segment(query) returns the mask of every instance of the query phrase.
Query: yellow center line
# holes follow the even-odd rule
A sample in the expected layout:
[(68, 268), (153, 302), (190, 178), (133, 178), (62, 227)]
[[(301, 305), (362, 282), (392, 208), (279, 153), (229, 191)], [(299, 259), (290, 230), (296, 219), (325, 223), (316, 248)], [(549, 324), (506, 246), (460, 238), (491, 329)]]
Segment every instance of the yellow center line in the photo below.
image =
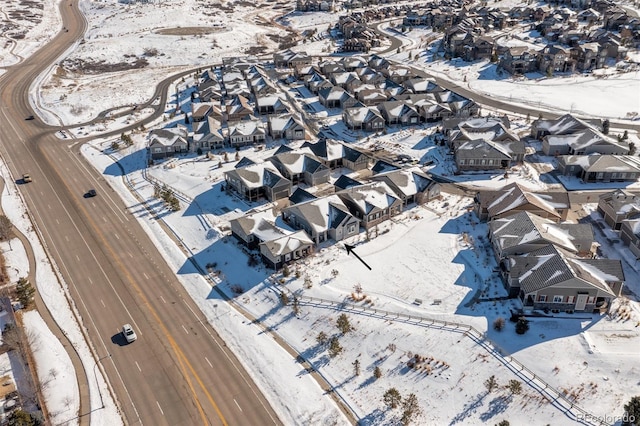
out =
[[(193, 375), (213, 408), (222, 422), (224, 426), (228, 425), (218, 406), (191, 364), (187, 359), (184, 353), (172, 337), (157, 311), (153, 308), (128, 270), (124, 266), (114, 251), (104, 238), (102, 233), (82, 204), (75, 203), (83, 212), (85, 217), (98, 232), (92, 235), (97, 235), (107, 249), (121, 271), (123, 271), (129, 282), (155, 319), (173, 350), (180, 364), (180, 368), (192, 394), (197, 406), (204, 425), (208, 425), (207, 418), (196, 394), (196, 392), (186, 370), (185, 365)], [(70, 195), (72, 192), (64, 180), (60, 179)], [(48, 155), (41, 150), (44, 156), (49, 160)]]

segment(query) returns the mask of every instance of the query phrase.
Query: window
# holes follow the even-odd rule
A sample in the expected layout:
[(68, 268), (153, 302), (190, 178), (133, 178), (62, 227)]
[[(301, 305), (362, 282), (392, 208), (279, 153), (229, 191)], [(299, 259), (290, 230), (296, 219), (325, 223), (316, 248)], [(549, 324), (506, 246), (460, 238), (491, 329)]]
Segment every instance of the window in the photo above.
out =
[(567, 299), (567, 303), (575, 303), (575, 296), (568, 296)]
[(554, 295), (553, 300), (554, 303), (562, 303), (564, 298), (563, 297), (563, 296)]
[(538, 295), (538, 302), (546, 302), (547, 300), (547, 296), (545, 295)]
[(589, 298), (588, 296), (587, 304), (591, 304), (595, 303), (596, 297), (594, 296), (590, 296)]
[(473, 159), (469, 159), (469, 163), (467, 164), (471, 165), (474, 165), (474, 160)]
[(349, 224), (347, 228), (347, 232), (349, 233), (353, 233), (354, 232), (356, 228), (355, 224)]

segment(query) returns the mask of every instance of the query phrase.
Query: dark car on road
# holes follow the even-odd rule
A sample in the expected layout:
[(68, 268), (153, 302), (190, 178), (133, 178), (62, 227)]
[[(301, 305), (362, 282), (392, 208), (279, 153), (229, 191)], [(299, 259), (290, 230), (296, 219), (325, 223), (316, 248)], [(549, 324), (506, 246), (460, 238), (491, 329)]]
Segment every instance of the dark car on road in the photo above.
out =
[(30, 115), (26, 117), (25, 120), (34, 120), (35, 116), (34, 118), (34, 115)]
[(94, 197), (98, 194), (97, 193), (95, 189), (89, 189), (84, 195), (85, 198), (89, 198)]

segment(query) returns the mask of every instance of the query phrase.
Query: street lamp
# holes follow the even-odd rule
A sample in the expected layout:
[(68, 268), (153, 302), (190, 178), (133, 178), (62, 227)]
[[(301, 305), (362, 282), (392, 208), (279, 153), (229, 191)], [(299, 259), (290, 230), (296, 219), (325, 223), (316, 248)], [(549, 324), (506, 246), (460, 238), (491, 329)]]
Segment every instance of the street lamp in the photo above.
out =
[(101, 402), (101, 408), (102, 410), (105, 406), (103, 400), (103, 399), (100, 388), (100, 384), (98, 380), (97, 375), (96, 369), (98, 365), (98, 363), (107, 358), (111, 358), (111, 354), (107, 354), (107, 355), (100, 358), (96, 360), (94, 367), (94, 374)]

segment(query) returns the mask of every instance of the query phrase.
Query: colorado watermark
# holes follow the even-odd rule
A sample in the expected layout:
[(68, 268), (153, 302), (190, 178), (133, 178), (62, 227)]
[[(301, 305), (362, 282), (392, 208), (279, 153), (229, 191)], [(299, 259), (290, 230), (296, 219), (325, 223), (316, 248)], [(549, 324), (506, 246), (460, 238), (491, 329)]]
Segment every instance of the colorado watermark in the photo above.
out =
[(595, 421), (602, 423), (613, 424), (618, 422), (629, 423), (634, 424), (636, 419), (634, 415), (631, 415), (627, 413), (620, 415), (607, 415), (609, 414), (601, 415), (594, 415), (587, 413), (578, 413), (576, 416), (578, 421), (579, 420), (592, 422)]

